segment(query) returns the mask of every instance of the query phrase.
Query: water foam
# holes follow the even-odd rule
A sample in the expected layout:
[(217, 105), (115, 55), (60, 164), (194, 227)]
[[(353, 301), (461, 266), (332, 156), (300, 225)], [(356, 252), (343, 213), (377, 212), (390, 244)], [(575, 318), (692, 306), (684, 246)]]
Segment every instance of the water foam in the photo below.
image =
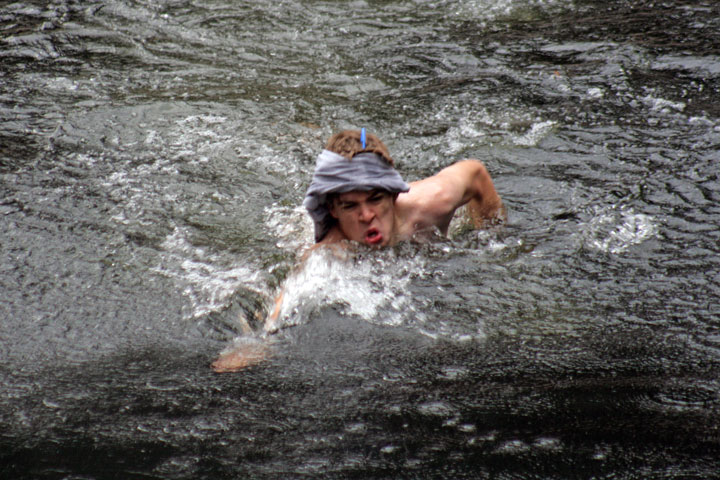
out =
[(548, 13), (547, 12), (560, 8), (572, 8), (574, 2), (566, 0), (471, 0), (473, 1), (461, 2), (454, 13), (460, 17), (474, 17), (480, 19), (482, 26), (487, 26), (488, 23), (504, 18), (523, 18), (528, 19), (534, 16), (533, 11)]
[(557, 125), (557, 123), (552, 121), (543, 121), (532, 124), (530, 130), (514, 139), (514, 143), (519, 146), (532, 147), (539, 145), (540, 141), (547, 137)]
[(587, 222), (580, 225), (582, 243), (602, 252), (617, 254), (623, 253), (632, 246), (639, 244), (654, 236), (657, 232), (657, 226), (652, 216), (635, 212), (629, 208), (606, 208), (596, 207), (593, 217)]
[(235, 262), (228, 263), (217, 255), (209, 253), (204, 249), (192, 245), (187, 238), (187, 233), (184, 229), (176, 227), (173, 233), (167, 236), (161, 246), (165, 251), (160, 255), (161, 264), (151, 269), (155, 273), (174, 279), (185, 296), (190, 299), (190, 309), (186, 317), (195, 319), (226, 308), (229, 304), (233, 295), (242, 287), (256, 291), (266, 297), (260, 273), (246, 265)]
[(683, 102), (676, 102), (669, 100), (652, 96), (653, 95), (648, 95), (639, 99), (643, 102), (643, 104), (651, 109), (652, 112), (663, 114), (668, 114), (676, 112), (683, 112), (687, 105)]
[[(168, 133), (168, 146), (176, 159), (189, 158), (200, 163), (205, 163), (213, 155), (223, 148), (231, 147), (236, 142), (230, 131), (224, 131), (219, 127), (227, 122), (227, 118), (223, 116), (206, 114), (199, 115), (191, 115), (176, 121)], [(148, 135), (148, 142), (154, 132), (150, 131)], [(232, 128), (226, 126), (225, 130)]]
[(303, 206), (286, 206), (275, 203), (269, 207), (265, 207), (265, 226), (269, 229), (272, 236), (278, 239), (276, 246), (289, 251), (297, 252), (311, 244), (313, 240), (313, 224), (306, 210)]
[(367, 254), (339, 248), (320, 248), (308, 255), (302, 266), (288, 277), (284, 286), (280, 314), (276, 322), (266, 326), (266, 330), (271, 332), (287, 326), (301, 324), (314, 309), (328, 305), (339, 307), (344, 315), (356, 316), (375, 324), (395, 326), (424, 320), (424, 314), (416, 309), (407, 292), (411, 279), (425, 275), (425, 260), (421, 257), (399, 257), (395, 250), (372, 251)]
[(443, 153), (452, 156), (462, 154), (469, 146), (503, 144), (525, 147), (535, 147), (557, 128), (557, 122), (542, 119), (524, 112), (519, 112), (512, 110), (494, 111), (478, 103), (478, 99), (472, 98), (459, 98), (456, 103), (442, 106), (433, 116), (433, 123), (451, 124), (443, 140)]

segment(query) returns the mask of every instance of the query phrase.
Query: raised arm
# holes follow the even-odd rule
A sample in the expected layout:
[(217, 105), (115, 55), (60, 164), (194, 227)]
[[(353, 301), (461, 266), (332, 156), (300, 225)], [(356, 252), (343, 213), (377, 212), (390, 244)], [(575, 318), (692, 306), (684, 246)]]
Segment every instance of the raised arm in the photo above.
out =
[(463, 160), (445, 168), (435, 175), (419, 181), (411, 183), (411, 190), (406, 194), (401, 194), (398, 199), (398, 206), (405, 217), (406, 223), (414, 229), (418, 229), (429, 226), (436, 226), (445, 234), (456, 210), (467, 203), (467, 212), (474, 225), (479, 228), (485, 226), (493, 220), (504, 220), (506, 216), (505, 209), (486, 168), (482, 162), (475, 160)]

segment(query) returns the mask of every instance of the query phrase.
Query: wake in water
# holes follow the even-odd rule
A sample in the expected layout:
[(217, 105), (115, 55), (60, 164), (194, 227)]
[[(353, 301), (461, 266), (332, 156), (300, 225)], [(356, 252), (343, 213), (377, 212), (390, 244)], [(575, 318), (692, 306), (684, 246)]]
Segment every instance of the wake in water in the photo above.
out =
[[(276, 311), (264, 323), (253, 330), (247, 328), (248, 321), (238, 318), (238, 330), (243, 332), (230, 348), (267, 341), (285, 329), (307, 323), (330, 308), (345, 317), (354, 317), (375, 325), (403, 328), (431, 338), (441, 338), (454, 341), (483, 340), (487, 336), (482, 316), (457, 318), (447, 311), (438, 311), (436, 304), (447, 304), (447, 293), (442, 286), (456, 281), (465, 263), (507, 261), (532, 249), (521, 236), (509, 235), (501, 229), (474, 230), (463, 222), (463, 211), (459, 210), (451, 225), (450, 239), (438, 236), (434, 242), (405, 242), (388, 249), (376, 250), (353, 244), (343, 248), (322, 248), (314, 250), (285, 277), (276, 305), (269, 301), (266, 312)], [(596, 207), (589, 221), (580, 221), (575, 228), (575, 235), (581, 246), (617, 255), (654, 237), (657, 231), (655, 220), (650, 216), (636, 213), (632, 209)], [(303, 209), (275, 206), (267, 210), (266, 225), (276, 238), (278, 248), (299, 252), (308, 247), (311, 234), (311, 225)]]
[[(222, 352), (219, 361), (212, 366), (218, 371), (233, 371), (259, 362), (268, 356), (270, 345), (282, 339), (277, 334), (288, 328), (303, 325), (323, 316), (330, 309), (347, 318), (354, 318), (382, 327), (402, 328), (433, 339), (442, 338), (457, 341), (482, 340), (484, 336), (482, 325), (464, 318), (456, 318), (444, 311), (441, 318), (433, 310), (434, 301), (445, 295), (445, 289), (437, 283), (446, 274), (434, 265), (435, 257), (447, 256), (449, 249), (446, 244), (422, 244), (409, 242), (380, 251), (353, 244), (336, 247), (324, 247), (313, 250), (285, 280), (273, 312), (269, 314), (263, 326), (252, 332), (248, 331), (234, 339), (231, 345)], [(239, 324), (244, 325), (242, 317)]]

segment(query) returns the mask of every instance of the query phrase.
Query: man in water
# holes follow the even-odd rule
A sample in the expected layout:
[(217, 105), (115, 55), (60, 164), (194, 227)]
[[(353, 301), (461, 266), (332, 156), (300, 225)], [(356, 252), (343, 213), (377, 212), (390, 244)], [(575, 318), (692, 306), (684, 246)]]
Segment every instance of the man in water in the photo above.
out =
[[(394, 163), (385, 145), (373, 134), (362, 131), (346, 130), (332, 136), (318, 157), (313, 179), (303, 203), (314, 221), (316, 248), (326, 245), (342, 245), (353, 241), (374, 248), (381, 248), (437, 231), (446, 236), (451, 219), (458, 208), (465, 205), (467, 213), (476, 228), (480, 228), (505, 219), (504, 207), (485, 166), (478, 160), (463, 160), (445, 168), (433, 176), (407, 184), (394, 168)], [(236, 371), (260, 361), (266, 356), (267, 347), (263, 344), (249, 342), (222, 353), (212, 366), (218, 372)], [(275, 308), (266, 321), (267, 325), (274, 324), (279, 315), (282, 298), (280, 293)]]
[(445, 236), (456, 209), (464, 205), (474, 225), (479, 228), (491, 222), (502, 220), (505, 216), (502, 202), (484, 165), (476, 160), (466, 160), (458, 162), (425, 179), (406, 184), (394, 168), (394, 163), (383, 143), (373, 134), (367, 134), (363, 131), (343, 131), (331, 137), (324, 151), (319, 155), (315, 172), (304, 203), (315, 223), (315, 241), (321, 245), (349, 240), (379, 248), (410, 239), (419, 233), (437, 229)]

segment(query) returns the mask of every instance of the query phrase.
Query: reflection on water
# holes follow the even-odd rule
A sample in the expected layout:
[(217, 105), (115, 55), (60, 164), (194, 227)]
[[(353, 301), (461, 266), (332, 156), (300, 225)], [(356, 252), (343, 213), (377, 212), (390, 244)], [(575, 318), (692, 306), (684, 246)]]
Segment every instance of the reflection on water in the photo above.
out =
[[(0, 5), (0, 290), (0, 379), (0, 476), (11, 478), (292, 478), (304, 476), (382, 478), (718, 478), (720, 238), (720, 187), (716, 162), (719, 146), (720, 7), (713, 2), (481, 0), (323, 2), (304, 0), (276, 2), (87, 0), (25, 1)], [(509, 210), (510, 223), (498, 231), (476, 232), (457, 221), (450, 240), (404, 245), (381, 252), (354, 250), (341, 259), (315, 254), (303, 270), (294, 266), (311, 239), (311, 226), (300, 206), (317, 153), (331, 132), (364, 125), (387, 142), (404, 177), (412, 182), (464, 156), (485, 161)], [(288, 293), (268, 361), (239, 374), (214, 375), (208, 363), (235, 339), (261, 337), (263, 318), (282, 284)]]

